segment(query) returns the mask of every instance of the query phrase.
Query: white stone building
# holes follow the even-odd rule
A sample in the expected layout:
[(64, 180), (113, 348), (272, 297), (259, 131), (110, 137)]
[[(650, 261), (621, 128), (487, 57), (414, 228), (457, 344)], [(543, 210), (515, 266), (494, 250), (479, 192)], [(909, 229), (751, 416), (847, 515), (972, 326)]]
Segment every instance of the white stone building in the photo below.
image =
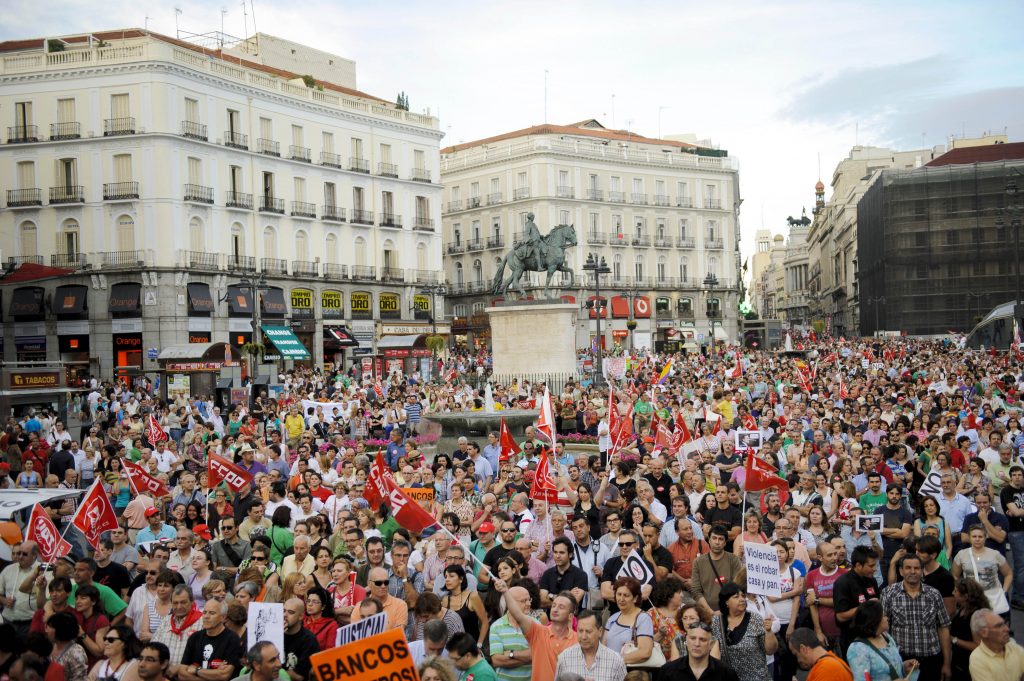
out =
[[(398, 109), (392, 103), (355, 90), (355, 62), (269, 36), (258, 35), (222, 52), (137, 29), (119, 31), (0, 43), (0, 114), (8, 123), (0, 150), (0, 180), (7, 199), (0, 210), (0, 247), (9, 271), (21, 262), (67, 269), (67, 275), (17, 285), (2, 282), (5, 361), (61, 360), (106, 377), (115, 367), (154, 372), (150, 351), (189, 343), (228, 342), (237, 347), (251, 337), (252, 296), (237, 285), (253, 275), (264, 274), (267, 286), (259, 306), (264, 319), (293, 329), (316, 362), (368, 358), (388, 348), (390, 360), (425, 354), (405, 347), (430, 327), (432, 298), (420, 294), (418, 286), (441, 281), (439, 150), (438, 119)], [(35, 288), (41, 305), (15, 306), (14, 299), (30, 300), (25, 287)], [(345, 352), (353, 334), (360, 345)], [(56, 300), (72, 301), (62, 312)]]

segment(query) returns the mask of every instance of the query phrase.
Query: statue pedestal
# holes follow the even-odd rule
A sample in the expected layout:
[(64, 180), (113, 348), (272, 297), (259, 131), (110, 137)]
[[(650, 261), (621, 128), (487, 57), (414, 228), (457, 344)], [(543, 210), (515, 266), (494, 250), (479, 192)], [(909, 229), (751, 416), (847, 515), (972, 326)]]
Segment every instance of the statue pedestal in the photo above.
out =
[(499, 380), (508, 377), (522, 377), (539, 374), (574, 374), (576, 370), (576, 328), (578, 309), (577, 304), (551, 301), (517, 301), (485, 309), (490, 320), (493, 361), (493, 375)]

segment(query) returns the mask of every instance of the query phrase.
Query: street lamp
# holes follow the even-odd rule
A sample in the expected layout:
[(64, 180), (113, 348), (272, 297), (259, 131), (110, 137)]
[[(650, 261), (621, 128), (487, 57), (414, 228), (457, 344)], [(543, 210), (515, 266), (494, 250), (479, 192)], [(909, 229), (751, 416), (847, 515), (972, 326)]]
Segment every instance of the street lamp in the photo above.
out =
[[(255, 359), (259, 351), (261, 335), (260, 328), (261, 322), (260, 315), (261, 309), (260, 292), (269, 290), (265, 273), (246, 273), (237, 275), (239, 280), (238, 289), (249, 292), (252, 309), (252, 317), (251, 322), (252, 330), (250, 342), (250, 361), (255, 365)], [(257, 378), (255, 366), (250, 366), (250, 379), (255, 383)], [(257, 392), (253, 389), (250, 393), (250, 400), (253, 404)]]
[(626, 325), (629, 332), (629, 351), (632, 352), (635, 346), (634, 333), (637, 323), (634, 317), (634, 300), (640, 295), (635, 291), (627, 289), (622, 292), (622, 297), (626, 300), (629, 307), (628, 314), (628, 319)]
[[(432, 283), (423, 285), (420, 290), (421, 295), (429, 295), (431, 300), (429, 319), (432, 331), (431, 336), (437, 336), (436, 311), (436, 300), (435, 296), (439, 295), (443, 297), (448, 294), (445, 284), (434, 284)], [(435, 367), (437, 363), (437, 352), (432, 345), (432, 361), (430, 375), (432, 376)]]
[[(1021, 216), (1024, 212), (1024, 204), (1018, 200), (1018, 190), (1016, 178), (1011, 175), (1006, 182), (1005, 190), (1007, 197), (1007, 204), (1001, 211), (1011, 219), (1011, 226), (1014, 231), (1015, 275), (1015, 296), (1013, 312), (1013, 317), (1019, 324), (1024, 315), (1024, 305), (1022, 305), (1020, 247)], [(1020, 171), (1013, 167), (1010, 172), (1014, 175), (1020, 175)]]
[(876, 297), (869, 297), (868, 302), (874, 305), (875, 321), (874, 329), (876, 337), (879, 330), (879, 306), (885, 304), (886, 300), (885, 296), (878, 296)]
[(591, 272), (594, 278), (595, 292), (595, 298), (593, 307), (595, 311), (597, 344), (594, 382), (596, 386), (604, 386), (603, 367), (603, 351), (602, 347), (603, 337), (601, 329), (602, 301), (600, 295), (600, 275), (609, 274), (611, 270), (603, 256), (599, 260), (595, 254), (590, 252), (583, 266), (584, 271)]
[(713, 352), (716, 346), (716, 341), (714, 331), (715, 319), (721, 307), (719, 304), (717, 307), (713, 304), (715, 290), (719, 283), (719, 281), (715, 275), (709, 272), (703, 281), (703, 283), (708, 292), (706, 309), (710, 330), (710, 347)]

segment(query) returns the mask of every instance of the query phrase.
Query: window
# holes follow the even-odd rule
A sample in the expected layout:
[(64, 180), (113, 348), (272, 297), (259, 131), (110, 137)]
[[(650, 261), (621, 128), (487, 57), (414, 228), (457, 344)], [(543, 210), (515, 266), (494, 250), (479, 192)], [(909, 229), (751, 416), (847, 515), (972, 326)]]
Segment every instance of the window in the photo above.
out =
[(686, 240), (688, 231), (688, 223), (687, 219), (679, 219), (679, 237)]
[(593, 191), (599, 190), (599, 176), (596, 174), (590, 174), (588, 178), (588, 184), (589, 188)]
[(189, 229), (190, 248), (193, 252), (202, 252), (206, 251), (204, 240), (203, 225), (199, 218), (195, 217), (190, 220)]
[(116, 234), (117, 250), (123, 252), (130, 252), (135, 250), (135, 223), (133, 218), (127, 215), (123, 215), (118, 218)]
[(500, 217), (494, 217), (492, 220), (492, 236), (496, 239), (494, 240), (499, 240), (501, 236), (501, 221)]
[(383, 266), (386, 270), (397, 267), (398, 261), (397, 253), (394, 249), (394, 245), (390, 240), (386, 240), (383, 245), (382, 256)]
[(35, 179), (35, 165), (34, 161), (22, 161), (17, 163), (17, 185), (19, 189), (32, 189), (36, 188)]
[(57, 249), (59, 254), (74, 256), (80, 252), (80, 234), (79, 225), (77, 221), (73, 219), (68, 219), (63, 224), (58, 237)]
[(38, 255), (38, 250), (37, 229), (35, 223), (27, 222), (21, 225), (20, 230), (20, 254), (24, 257), (33, 257)]
[(492, 194), (496, 194), (500, 192), (500, 178), (491, 178), (490, 183), (490, 191)]
[(119, 183), (132, 181), (132, 156), (129, 154), (118, 154), (113, 157), (114, 181)]
[(710, 274), (718, 275), (718, 268), (718, 258), (714, 256), (708, 257), (708, 270)]
[(424, 272), (428, 270), (427, 251), (427, 247), (425, 243), (419, 242), (416, 248), (416, 264), (417, 270)]
[(643, 178), (633, 178), (633, 193), (638, 194), (643, 194)]
[(467, 307), (465, 303), (461, 303), (453, 306), (453, 312), (454, 316), (459, 317), (466, 317)]
[(273, 126), (272, 119), (264, 117), (259, 118), (260, 133), (260, 137), (266, 140), (273, 140)]
[(367, 248), (366, 241), (362, 236), (356, 237), (354, 248), (354, 258), (356, 266), (365, 266), (367, 261)]
[(456, 279), (456, 284), (461, 288), (464, 284), (464, 276), (463, 265), (461, 262), (457, 262), (455, 267)]
[(334, 208), (337, 206), (336, 185), (332, 182), (324, 182), (324, 202), (325, 208)]
[(295, 259), (301, 261), (308, 261), (310, 260), (308, 236), (305, 230), (298, 230), (295, 235)]
[(679, 181), (681, 182), (677, 182), (677, 192), (678, 204), (681, 206), (686, 204), (689, 200), (688, 184), (685, 182)]
[(657, 280), (660, 282), (664, 282), (667, 277), (667, 262), (665, 256), (659, 256), (657, 263)]
[(693, 318), (693, 302), (691, 298), (681, 298), (677, 300), (677, 311), (680, 316)]
[(387, 218), (394, 218), (394, 197), (392, 192), (388, 191), (382, 191), (381, 196), (381, 208), (383, 215)]
[(471, 224), (471, 235), (472, 241), (478, 243), (481, 239), (480, 220), (473, 220)]
[(69, 191), (77, 185), (77, 160), (72, 158), (70, 159), (61, 159), (57, 161), (57, 167), (56, 171), (57, 181), (65, 190)]
[(663, 314), (668, 313), (670, 305), (670, 299), (663, 297), (659, 297), (655, 299), (655, 311), (659, 316)]
[(679, 275), (682, 285), (688, 278), (688, 266), (689, 268), (688, 258), (684, 256), (680, 258), (679, 265)]
[(193, 157), (188, 157), (187, 161), (188, 169), (188, 183), (195, 185), (202, 185), (202, 168), (201, 159)]
[(527, 172), (519, 172), (517, 175), (517, 188), (521, 189), (528, 187), (527, 180)]
[(293, 178), (294, 190), (294, 200), (296, 201), (305, 202), (306, 198), (306, 182), (304, 178), (297, 177)]
[(659, 241), (664, 242), (667, 236), (666, 233), (666, 225), (665, 220), (658, 218), (656, 225), (656, 237)]
[(185, 121), (193, 123), (199, 123), (199, 103), (196, 99), (185, 97)]
[(228, 132), (230, 137), (233, 137), (241, 132), (240, 113), (236, 110), (228, 109), (227, 114)]
[(128, 94), (125, 93), (121, 94), (112, 94), (110, 100), (111, 114), (111, 118), (116, 119), (121, 119), (130, 117), (130, 103)]
[(481, 284), (483, 281), (483, 276), (482, 265), (481, 261), (478, 259), (473, 262), (474, 280), (475, 284)]
[(23, 129), (22, 137), (25, 137), (27, 133), (24, 129), (33, 124), (32, 111), (32, 102), (15, 102), (15, 126)]
[(333, 133), (327, 132), (322, 132), (322, 151), (325, 153), (334, 153), (334, 137)]
[(611, 218), (615, 231), (616, 235), (621, 238), (623, 234), (622, 227), (622, 215), (618, 214), (613, 214)]
[(72, 98), (57, 99), (57, 115), (59, 123), (72, 123), (77, 122), (76, 111), (76, 100)]
[(457, 223), (453, 225), (453, 236), (454, 244), (457, 246), (461, 244), (461, 224)]
[(643, 279), (645, 266), (643, 256), (637, 256), (635, 262), (635, 276), (638, 282)]
[(643, 238), (645, 231), (645, 218), (641, 217), (635, 217), (635, 236), (638, 238)]
[(600, 226), (599, 215), (598, 213), (589, 213), (589, 235), (596, 236), (599, 232)]
[(386, 164), (392, 164), (392, 148), (390, 144), (381, 143), (379, 146), (380, 148), (380, 162)]
[(716, 199), (716, 187), (713, 185), (705, 185), (704, 189), (705, 195), (705, 207), (710, 207), (714, 206)]
[(566, 210), (559, 210), (559, 220), (558, 225), (566, 225), (570, 224), (570, 211)]
[(426, 221), (430, 220), (430, 209), (429, 198), (422, 196), (415, 196), (415, 209), (416, 213), (415, 215), (417, 222)]
[(928, 236), (927, 232), (916, 232), (914, 236), (915, 236), (915, 246), (920, 247), (926, 247), (928, 244)]
[(359, 187), (353, 187), (353, 210), (358, 211), (362, 211), (364, 206), (364, 192), (363, 188)]
[(361, 139), (352, 137), (351, 140), (351, 148), (352, 158), (360, 160), (363, 158), (363, 143)]
[(486, 304), (482, 302), (476, 302), (478, 303), (473, 303), (472, 307), (472, 311), (474, 315), (483, 314), (486, 308)]
[(235, 263), (238, 262), (240, 258), (245, 256), (245, 244), (244, 233), (242, 225), (238, 223), (233, 223), (231, 230), (231, 255)]
[(263, 172), (263, 196), (271, 200), (274, 196), (274, 174), (270, 172)]
[(710, 219), (707, 223), (707, 239), (710, 241), (716, 241), (717, 226), (716, 222)]
[(480, 187), (479, 182), (472, 182), (470, 186), (470, 199), (479, 199), (480, 195)]
[(298, 147), (304, 147), (304, 130), (302, 126), (292, 124), (291, 129), (292, 145)]
[(275, 257), (278, 255), (278, 251), (275, 231), (272, 227), (268, 226), (264, 229), (263, 242), (263, 257)]
[(421, 169), (426, 169), (425, 152), (422, 150), (414, 150), (414, 167)]
[(324, 261), (327, 263), (337, 263), (338, 241), (336, 234), (327, 234), (325, 240), (325, 244)]
[(229, 166), (229, 175), (230, 191), (234, 193), (240, 192), (242, 187), (242, 168), (239, 166)]
[(617, 281), (622, 279), (622, 258), (621, 254), (615, 254), (613, 258), (612, 279)]
[(951, 229), (946, 231), (945, 237), (945, 241), (947, 245), (957, 245), (959, 241), (959, 233), (956, 229)]

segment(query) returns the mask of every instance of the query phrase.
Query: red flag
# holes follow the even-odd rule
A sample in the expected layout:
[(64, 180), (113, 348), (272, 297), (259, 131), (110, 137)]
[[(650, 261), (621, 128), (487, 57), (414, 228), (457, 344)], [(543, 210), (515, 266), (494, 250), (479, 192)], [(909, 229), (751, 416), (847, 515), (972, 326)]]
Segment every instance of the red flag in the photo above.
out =
[(512, 436), (510, 431), (503, 417), (500, 419), (499, 438), (499, 446), (500, 450), (499, 459), (499, 463), (503, 463), (512, 459), (513, 455), (518, 456), (521, 452), (521, 448)]
[(720, 433), (722, 420), (721, 417), (714, 421), (714, 425), (712, 428), (711, 435), (717, 435)]
[(762, 491), (768, 489), (773, 489), (785, 490), (788, 496), (789, 487), (787, 482), (777, 474), (777, 470), (771, 463), (757, 457), (750, 450), (745, 465), (745, 474), (744, 491), (749, 492)]
[(56, 527), (43, 507), (38, 502), (33, 508), (26, 531), (25, 540), (35, 542), (38, 547), (39, 554), (44, 563), (53, 563), (59, 558), (69, 554), (72, 548), (71, 544), (61, 537)]
[(744, 426), (747, 430), (757, 430), (757, 424), (755, 419), (748, 411), (742, 418), (742, 422)]
[(146, 494), (155, 498), (159, 498), (170, 495), (168, 488), (159, 480), (149, 475), (140, 465), (133, 462), (128, 459), (122, 459), (122, 465), (127, 475), (131, 489), (134, 494)]
[(677, 412), (675, 423), (676, 432), (680, 433), (682, 438), (681, 444), (685, 444), (693, 439), (682, 413), (683, 412)]
[(224, 457), (211, 453), (208, 462), (208, 484), (210, 488), (217, 487), (223, 480), (234, 493), (240, 491), (253, 482), (253, 476), (243, 469)]
[(846, 386), (843, 381), (842, 374), (839, 374), (839, 397), (844, 400), (849, 399), (850, 395), (848, 390)]
[(367, 484), (364, 490), (363, 497), (369, 503), (371, 508), (378, 508), (388, 495), (389, 483), (395, 483), (392, 471), (385, 461), (382, 452), (378, 451), (373, 465), (371, 466), (367, 480)]
[(556, 427), (550, 395), (547, 387), (545, 387), (536, 428), (536, 432), (541, 435), (541, 440), (549, 446), (553, 448), (555, 444)]
[(159, 441), (168, 441), (169, 437), (166, 431), (163, 430), (155, 416), (149, 413), (145, 436), (148, 441), (154, 444)]
[(672, 442), (672, 433), (664, 423), (658, 423), (654, 444), (654, 454), (657, 455), (663, 450), (670, 450)]
[(730, 371), (729, 376), (730, 378), (737, 379), (741, 378), (743, 375), (743, 366), (741, 357), (737, 355), (735, 364), (734, 368)]
[(418, 504), (402, 491), (395, 480), (389, 468), (384, 461), (382, 453), (378, 452), (377, 456), (368, 476), (368, 483), (364, 492), (364, 497), (373, 507), (377, 507), (381, 503), (387, 503), (396, 522), (414, 534), (418, 534), (427, 528), (436, 525), (437, 521)]
[(976, 417), (970, 405), (969, 401), (965, 394), (964, 405), (964, 410), (966, 414), (967, 423), (969, 428), (976, 430), (978, 426), (977, 422)]
[(458, 374), (457, 368), (454, 364), (445, 375), (444, 379), (446, 383), (453, 383), (456, 381)]
[(384, 399), (384, 392), (382, 383), (379, 379), (373, 384), (373, 389), (378, 399)]
[(94, 549), (98, 548), (102, 533), (118, 527), (117, 518), (107, 495), (98, 480), (88, 490), (71, 521), (74, 526), (82, 532), (88, 542)]
[(548, 453), (545, 449), (541, 455), (535, 473), (535, 478), (530, 490), (530, 499), (543, 500), (549, 503), (557, 503), (558, 499), (558, 492), (550, 473), (548, 459)]

